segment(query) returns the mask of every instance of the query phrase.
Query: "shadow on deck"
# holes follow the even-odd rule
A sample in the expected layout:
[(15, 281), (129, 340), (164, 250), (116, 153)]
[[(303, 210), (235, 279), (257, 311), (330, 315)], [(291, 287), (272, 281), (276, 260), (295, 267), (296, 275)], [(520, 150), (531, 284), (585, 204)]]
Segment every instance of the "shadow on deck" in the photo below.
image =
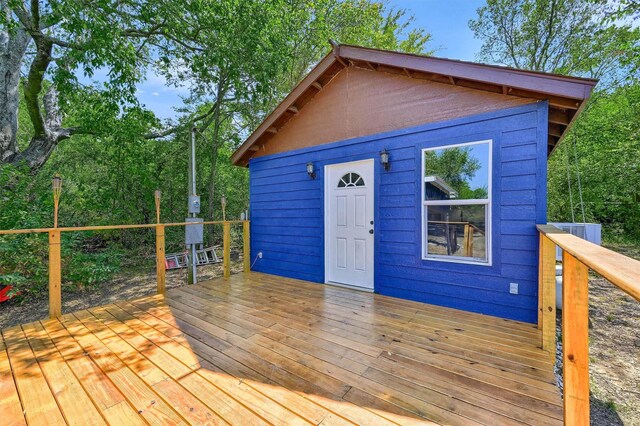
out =
[(179, 423), (202, 424), (459, 424), (562, 424), (562, 403), (553, 372), (552, 360), (540, 348), (540, 332), (532, 325), (388, 297), (251, 272), (170, 290), (165, 298), (155, 296), (68, 314), (59, 319), (38, 322), (3, 330), (0, 345), (0, 416), (10, 424), (154, 424)]

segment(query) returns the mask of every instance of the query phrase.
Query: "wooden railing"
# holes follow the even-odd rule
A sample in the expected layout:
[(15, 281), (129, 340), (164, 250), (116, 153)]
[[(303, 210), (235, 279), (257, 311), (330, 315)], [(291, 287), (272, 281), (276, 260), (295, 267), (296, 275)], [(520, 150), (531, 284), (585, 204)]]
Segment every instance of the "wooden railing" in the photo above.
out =
[(478, 232), (483, 235), (485, 233), (478, 227), (471, 222), (455, 221), (441, 221), (429, 220), (428, 223), (431, 224), (437, 224), (445, 226), (445, 236), (448, 249), (449, 250), (451, 246), (456, 246), (456, 244), (451, 243), (449, 234), (447, 230), (450, 225), (456, 226), (457, 225), (464, 225), (463, 242), (463, 251), (465, 257), (473, 257), (474, 245), (474, 240), (473, 240), (475, 231), (479, 231)]
[(555, 359), (556, 337), (556, 289), (555, 285), (556, 245), (563, 250), (562, 273), (562, 327), (564, 419), (566, 425), (589, 425), (589, 369), (588, 346), (588, 273), (591, 269), (640, 302), (640, 262), (567, 233), (551, 225), (537, 225), (540, 234), (539, 279), (539, 307), (538, 326), (541, 330), (541, 347)]
[(48, 233), (49, 239), (49, 261), (48, 265), (49, 275), (49, 312), (51, 319), (61, 316), (61, 289), (62, 279), (61, 256), (61, 243), (62, 233), (69, 232), (151, 228), (155, 229), (156, 243), (156, 272), (157, 290), (159, 294), (164, 294), (166, 289), (165, 246), (165, 228), (169, 227), (203, 225), (223, 225), (223, 277), (228, 278), (231, 273), (230, 260), (231, 238), (231, 226), (238, 223), (243, 225), (243, 264), (245, 273), (250, 271), (250, 251), (249, 236), (250, 226), (249, 221), (241, 221), (214, 221), (143, 224), (70, 227), (0, 230), (0, 235), (5, 235), (35, 233)]

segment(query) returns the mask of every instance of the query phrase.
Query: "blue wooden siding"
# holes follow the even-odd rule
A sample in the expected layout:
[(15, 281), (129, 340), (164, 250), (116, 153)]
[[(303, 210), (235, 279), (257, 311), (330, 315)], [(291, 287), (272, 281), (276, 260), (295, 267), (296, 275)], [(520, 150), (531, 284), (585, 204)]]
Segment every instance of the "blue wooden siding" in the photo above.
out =
[[(537, 237), (534, 224), (546, 222), (546, 180), (547, 104), (541, 102), (534, 104), (438, 123), (415, 127), (257, 158), (250, 161), (251, 233), (252, 260), (262, 251), (264, 257), (256, 261), (253, 270), (317, 282), (324, 282), (324, 165), (375, 158), (375, 291), (383, 294), (507, 318), (530, 322), (537, 321)], [(492, 266), (485, 266), (422, 260), (420, 178), (421, 149), (425, 148), (480, 140), (493, 139), (492, 218)], [(379, 153), (383, 149), (390, 151), (391, 171), (384, 171), (379, 163)], [(310, 160), (316, 165), (317, 177), (313, 181), (306, 173), (306, 164)], [(519, 295), (509, 294), (510, 282), (519, 283)]]

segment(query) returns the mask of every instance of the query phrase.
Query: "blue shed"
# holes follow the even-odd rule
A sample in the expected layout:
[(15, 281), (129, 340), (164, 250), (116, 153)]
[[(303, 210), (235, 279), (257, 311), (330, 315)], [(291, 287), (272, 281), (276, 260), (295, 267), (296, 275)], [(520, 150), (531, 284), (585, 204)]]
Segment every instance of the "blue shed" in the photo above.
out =
[(546, 223), (546, 160), (589, 96), (597, 81), (346, 45), (337, 45), (265, 120), (233, 155), (234, 164), (250, 167), (251, 254), (256, 271), (325, 284), (345, 286), (408, 299), (527, 322), (537, 322), (538, 240), (535, 224)]

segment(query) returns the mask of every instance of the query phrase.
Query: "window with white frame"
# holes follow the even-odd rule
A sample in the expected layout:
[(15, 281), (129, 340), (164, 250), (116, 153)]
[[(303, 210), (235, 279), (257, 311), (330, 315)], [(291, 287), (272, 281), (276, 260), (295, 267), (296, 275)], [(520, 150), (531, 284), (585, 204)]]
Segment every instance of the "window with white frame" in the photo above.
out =
[(423, 259), (429, 259), (490, 265), (491, 261), (491, 139), (475, 142), (422, 149), (422, 219)]

